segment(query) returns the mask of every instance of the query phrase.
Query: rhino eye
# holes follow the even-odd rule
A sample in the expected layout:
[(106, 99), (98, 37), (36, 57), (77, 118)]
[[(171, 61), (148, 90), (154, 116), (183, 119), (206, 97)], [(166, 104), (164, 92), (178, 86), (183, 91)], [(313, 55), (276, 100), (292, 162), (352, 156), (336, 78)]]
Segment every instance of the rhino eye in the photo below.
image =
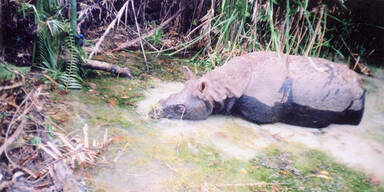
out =
[(175, 111), (178, 113), (182, 114), (185, 113), (186, 108), (185, 105), (181, 104), (177, 104), (175, 107)]

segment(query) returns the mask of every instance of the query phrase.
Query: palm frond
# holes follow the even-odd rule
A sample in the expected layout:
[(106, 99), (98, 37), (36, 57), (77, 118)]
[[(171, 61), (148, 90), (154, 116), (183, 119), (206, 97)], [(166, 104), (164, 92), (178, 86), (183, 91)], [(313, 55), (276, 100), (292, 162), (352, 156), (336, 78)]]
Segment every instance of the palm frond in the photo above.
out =
[(52, 39), (53, 39), (49, 32), (47, 28), (45, 28), (37, 34), (38, 40), (38, 45), (40, 56), (40, 60), (44, 67), (50, 70), (58, 70), (57, 62), (57, 58), (54, 52), (52, 43)]
[(80, 82), (82, 81), (80, 76), (79, 73), (79, 69), (78, 65), (80, 62), (80, 54), (75, 45), (75, 43), (74, 38), (72, 34), (68, 34), (66, 39), (65, 41), (65, 45), (66, 49), (65, 54), (66, 68), (65, 72), (61, 75), (60, 79), (62, 83), (62, 88), (66, 90), (71, 89), (79, 89), (82, 87)]

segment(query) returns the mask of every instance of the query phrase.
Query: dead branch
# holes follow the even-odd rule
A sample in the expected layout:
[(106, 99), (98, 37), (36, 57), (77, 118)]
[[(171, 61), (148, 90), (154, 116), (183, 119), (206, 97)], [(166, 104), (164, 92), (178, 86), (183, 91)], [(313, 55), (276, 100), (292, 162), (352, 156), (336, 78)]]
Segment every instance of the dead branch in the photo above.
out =
[[(35, 104), (33, 100), (35, 98), (37, 98), (41, 91), (41, 87), (40, 87), (35, 90), (31, 91), (30, 93), (26, 95), (26, 97), (19, 106), (14, 115), (11, 121), (8, 126), (6, 133), (5, 142), (0, 147), (0, 155), (4, 152), (10, 162), (13, 163), (11, 159), (9, 158), (7, 153), (6, 150), (9, 145), (16, 141), (17, 137), (18, 138), (22, 131), (25, 124), (25, 119), (23, 118), (32, 108)], [(10, 130), (11, 130), (13, 125), (20, 120), (21, 118), (21, 120), (18, 126), (12, 135), (9, 137)], [(23, 106), (25, 106), (23, 110), (22, 114), (17, 117), (16, 117), (18, 112), (20, 111)], [(28, 105), (26, 104), (29, 99), (32, 102)]]
[(373, 76), (368, 67), (361, 63), (360, 62), (360, 57), (359, 55), (356, 59), (355, 55), (348, 46), (344, 39), (340, 36), (340, 38), (342, 42), (349, 52), (351, 56), (352, 60), (350, 63), (350, 64), (349, 68), (353, 70), (353, 71), (357, 71), (358, 68), (362, 74), (369, 76)]
[(138, 35), (140, 40), (140, 44), (146, 67), (146, 71), (149, 72), (149, 67), (147, 62), (147, 58), (146, 57), (144, 48), (141, 36), (140, 28), (138, 23), (136, 14), (134, 6), (134, 4), (133, 0), (130, 0), (134, 16), (136, 26)]
[(107, 28), (107, 29), (99, 40), (96, 44), (93, 50), (89, 56), (88, 59), (91, 59), (95, 53), (96, 52), (97, 52), (101, 44), (105, 38), (105, 37), (116, 24), (117, 23), (119, 23), (120, 19), (124, 12), (124, 11), (128, 6), (129, 1), (127, 1), (122, 7), (117, 14), (115, 19), (111, 22)]
[[(23, 118), (19, 125), (16, 129), (12, 136), (8, 137), (9, 135), (10, 129), (11, 129), (13, 124), (29, 112), (32, 106), (32, 104), (25, 108), (23, 112), (19, 117), (15, 119), (15, 117), (17, 113), (20, 109), (22, 106), (24, 102), (25, 104), (27, 100), (31, 98), (28, 95), (24, 100), (19, 106), (14, 116), (8, 126), (8, 128), (6, 134), (5, 142), (0, 147), (0, 155), (4, 152), (9, 145), (16, 141), (17, 137), (18, 138), (22, 131), (25, 123), (25, 121)], [(9, 160), (11, 161), (10, 158)]]
[(83, 64), (83, 66), (91, 69), (100, 70), (108, 72), (114, 73), (122, 77), (127, 77), (132, 79), (133, 77), (133, 76), (131, 72), (128, 68), (119, 67), (119, 66), (104, 62), (94, 60), (86, 59), (86, 63)]
[(0, 86), (0, 91), (4, 90), (11, 89), (23, 86), (24, 84), (23, 80), (22, 80), (20, 81), (19, 81), (11, 85), (5, 86)]
[(6, 150), (7, 146), (8, 146), (14, 142), (15, 142), (17, 138), (18, 138), (21, 133), (23, 129), (24, 124), (25, 125), (23, 120), (23, 122), (19, 124), (19, 125), (16, 129), (12, 136), (8, 137), (3, 144), (3, 145), (0, 146), (0, 155)]
[(162, 29), (167, 25), (180, 14), (181, 14), (184, 9), (183, 7), (182, 9), (181, 9), (168, 19), (162, 23), (156, 28), (151, 30), (151, 31), (146, 34), (141, 36), (141, 38), (139, 37), (121, 44), (116, 48), (112, 50), (112, 52), (116, 52), (126, 48), (130, 47), (135, 44), (139, 42), (142, 39), (144, 39), (148, 37), (153, 35), (154, 34), (156, 30), (158, 30)]

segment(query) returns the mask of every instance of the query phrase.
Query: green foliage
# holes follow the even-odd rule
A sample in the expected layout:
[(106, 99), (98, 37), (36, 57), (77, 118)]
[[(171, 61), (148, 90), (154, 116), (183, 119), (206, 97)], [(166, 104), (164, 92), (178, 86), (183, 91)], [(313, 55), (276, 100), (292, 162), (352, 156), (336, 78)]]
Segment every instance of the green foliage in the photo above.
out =
[(53, 140), (55, 138), (54, 131), (54, 127), (52, 125), (48, 125), (47, 128), (48, 135), (51, 140)]
[[(275, 0), (259, 1), (237, 0), (223, 0), (216, 3), (213, 14), (207, 14), (202, 18), (192, 19), (192, 21), (199, 19), (201, 23), (194, 23), (199, 27), (200, 33), (195, 32), (195, 38), (190, 41), (168, 49), (162, 50), (163, 52), (172, 51), (169, 55), (177, 54), (195, 44), (200, 44), (200, 54), (206, 53), (202, 59), (197, 57), (195, 62), (200, 64), (208, 70), (213, 69), (209, 62), (202, 62), (198, 60), (212, 60), (211, 57), (216, 58), (225, 58), (217, 60), (225, 61), (228, 58), (248, 52), (263, 50), (277, 51), (288, 54), (324, 57), (328, 57), (331, 52), (336, 52), (338, 55), (343, 56), (341, 49), (345, 46), (340, 43), (341, 38), (349, 37), (352, 31), (351, 24), (352, 21), (348, 19), (339, 19), (332, 15), (332, 10), (336, 7), (341, 5), (329, 3), (332, 9), (320, 4), (307, 0), (302, 1), (296, 0)], [(343, 27), (336, 29), (334, 22), (330, 24), (331, 19)], [(337, 35), (332, 35), (337, 31), (342, 31), (342, 33)], [(361, 52), (365, 51), (364, 47), (358, 47)]]
[(15, 79), (17, 77), (17, 73), (24, 74), (28, 73), (30, 71), (30, 67), (19, 67), (12, 65), (4, 63), (0, 63), (0, 83), (3, 82)]
[(50, 71), (55, 72), (59, 72), (57, 61), (57, 57), (53, 49), (52, 41), (52, 37), (49, 32), (47, 28), (45, 28), (37, 34), (39, 44), (37, 45), (39, 46), (40, 60), (44, 67)]
[[(35, 145), (38, 145), (42, 143), (41, 137), (37, 136), (35, 136), (30, 140), (30, 144)], [(33, 148), (37, 149), (37, 147), (36, 146)]]
[(75, 45), (74, 39), (72, 35), (68, 35), (65, 41), (65, 46), (67, 49), (66, 56), (65, 54), (66, 60), (65, 58), (66, 63), (66, 67), (65, 71), (60, 77), (60, 81), (62, 82), (61, 87), (67, 91), (69, 89), (80, 89), (81, 87), (81, 83), (80, 85), (81, 78), (79, 75), (79, 69), (77, 64), (79, 63), (80, 59), (80, 55), (78, 50)]
[(28, 3), (23, 3), (21, 7), (22, 14), (34, 14), (35, 18), (35, 22), (37, 25), (37, 40), (33, 43), (37, 45), (38, 51), (38, 58), (42, 68), (47, 71), (52, 78), (60, 83), (58, 87), (67, 90), (70, 89), (77, 89), (81, 88), (81, 77), (79, 74), (79, 65), (83, 62), (86, 55), (83, 50), (75, 45), (74, 38), (71, 28), (70, 22), (65, 17), (62, 12), (62, 9), (55, 0), (36, 0), (36, 6)]
[(163, 36), (163, 30), (156, 29), (154, 34), (155, 35), (151, 36), (152, 42), (153, 40), (153, 45), (156, 46), (160, 43), (162, 42)]
[(6, 111), (2, 113), (0, 113), (0, 120), (6, 117), (10, 116), (10, 114)]

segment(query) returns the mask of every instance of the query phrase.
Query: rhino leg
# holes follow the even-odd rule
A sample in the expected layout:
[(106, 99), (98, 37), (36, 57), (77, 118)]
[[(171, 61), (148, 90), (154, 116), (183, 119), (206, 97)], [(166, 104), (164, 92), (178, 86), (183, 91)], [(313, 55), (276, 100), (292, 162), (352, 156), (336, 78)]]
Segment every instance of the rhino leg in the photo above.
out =
[(365, 91), (361, 98), (352, 101), (350, 106), (346, 110), (339, 112), (322, 110), (314, 109), (309, 107), (296, 104), (293, 103), (291, 113), (284, 117), (283, 122), (289, 124), (300, 126), (316, 128), (323, 128), (328, 126), (332, 123), (339, 124), (345, 124), (358, 125), (362, 118), (364, 110)]
[(269, 106), (261, 102), (255, 98), (246, 95), (242, 95), (238, 100), (235, 105), (236, 112), (246, 119), (259, 124), (272, 123), (278, 122), (282, 120), (284, 116), (288, 114), (290, 112), (290, 108), (291, 108), (289, 103), (276, 103), (272, 106)]
[(292, 103), (292, 108), (291, 112), (287, 115), (286, 115), (282, 121), (282, 122), (293, 125), (306, 127), (315, 128), (323, 128), (328, 126), (332, 123), (340, 116), (341, 112), (326, 111), (322, 110), (314, 109), (310, 107), (301, 105), (294, 103), (293, 105)]

